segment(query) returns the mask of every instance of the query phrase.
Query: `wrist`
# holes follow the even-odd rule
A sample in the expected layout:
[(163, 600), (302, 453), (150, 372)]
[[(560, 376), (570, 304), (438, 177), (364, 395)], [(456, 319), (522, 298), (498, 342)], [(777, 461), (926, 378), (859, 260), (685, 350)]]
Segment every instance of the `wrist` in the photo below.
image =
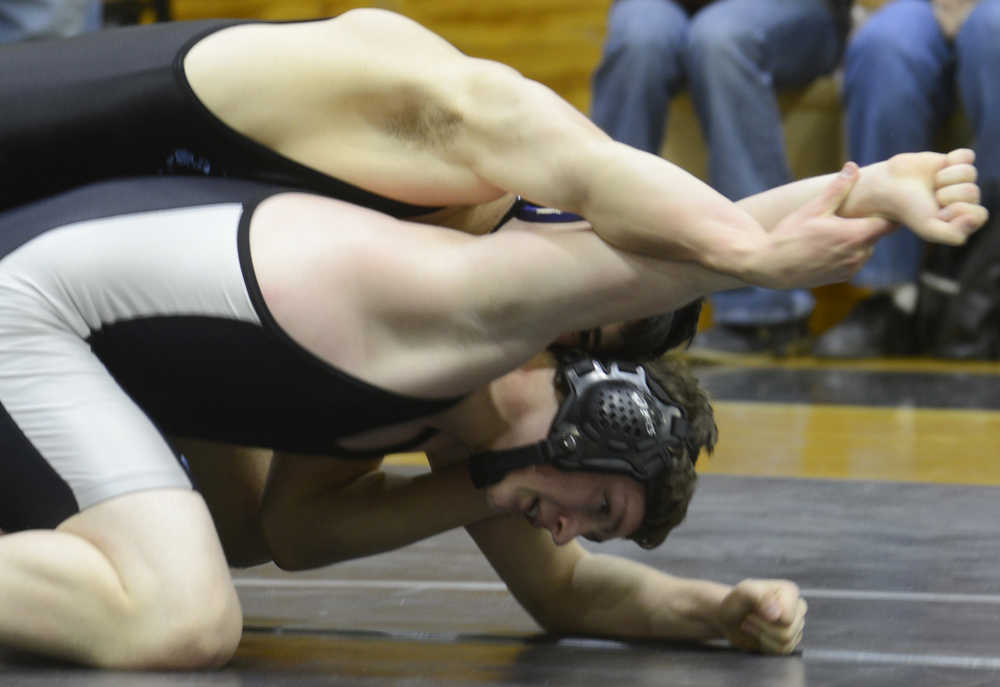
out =
[(890, 219), (899, 213), (895, 203), (896, 198), (892, 192), (893, 186), (891, 178), (891, 159), (867, 165), (861, 168), (859, 178), (837, 211), (838, 216), (849, 218), (857, 218), (877, 216)]
[(724, 611), (725, 601), (734, 589), (732, 586), (713, 582), (706, 582), (706, 588), (704, 592), (704, 608), (702, 622), (711, 629), (711, 635), (705, 639), (724, 639), (728, 637), (727, 626), (727, 619)]
[(653, 636), (698, 641), (707, 641), (727, 637), (723, 603), (733, 589), (728, 585), (700, 579), (690, 579), (686, 580), (674, 578), (682, 587), (671, 590), (669, 597), (660, 607), (663, 614), (654, 625)]

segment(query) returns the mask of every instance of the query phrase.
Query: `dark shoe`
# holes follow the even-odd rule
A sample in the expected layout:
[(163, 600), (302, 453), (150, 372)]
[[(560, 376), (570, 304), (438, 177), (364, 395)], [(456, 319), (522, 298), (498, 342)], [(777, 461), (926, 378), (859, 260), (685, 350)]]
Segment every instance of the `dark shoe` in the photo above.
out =
[(806, 353), (809, 349), (807, 318), (769, 325), (734, 325), (718, 324), (697, 334), (688, 351), (692, 357), (709, 359), (751, 355), (764, 355), (782, 357)]
[(896, 306), (890, 294), (877, 294), (861, 301), (854, 307), (844, 320), (820, 336), (812, 347), (814, 356), (824, 358), (868, 358), (914, 354), (917, 349), (912, 317)]

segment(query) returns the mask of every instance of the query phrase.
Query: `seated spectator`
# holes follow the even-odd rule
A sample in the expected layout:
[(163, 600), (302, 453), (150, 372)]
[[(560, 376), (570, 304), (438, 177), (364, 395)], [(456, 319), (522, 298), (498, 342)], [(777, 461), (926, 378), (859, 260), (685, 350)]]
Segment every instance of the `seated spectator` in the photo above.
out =
[[(1000, 181), (1000, 159), (993, 153), (1000, 148), (1000, 98), (995, 77), (1000, 71), (1000, 45), (996, 40), (1000, 27), (1000, 0), (894, 0), (875, 12), (850, 41), (846, 49), (844, 93), (850, 158), (862, 164), (904, 152), (932, 148), (936, 133), (960, 105), (969, 121), (977, 151), (981, 186), (988, 199)], [(871, 296), (860, 302), (845, 320), (818, 338), (814, 351), (817, 356), (848, 358), (919, 353), (913, 330), (918, 278), (925, 248), (923, 240), (906, 228), (880, 239), (871, 259), (854, 278), (855, 284), (874, 290)]]
[[(655, 154), (662, 144), (669, 101), (685, 87), (689, 88), (709, 150), (710, 184), (733, 201), (787, 183), (792, 177), (786, 155), (782, 125), (774, 90), (801, 87), (838, 66), (849, 19), (850, 2), (843, 0), (618, 0), (611, 7), (603, 58), (594, 76), (592, 119), (615, 139)], [(780, 291), (754, 287), (713, 295), (712, 301), (715, 326), (695, 339), (697, 348), (736, 352), (788, 352), (805, 343), (806, 323), (814, 304), (810, 291), (802, 289)]]

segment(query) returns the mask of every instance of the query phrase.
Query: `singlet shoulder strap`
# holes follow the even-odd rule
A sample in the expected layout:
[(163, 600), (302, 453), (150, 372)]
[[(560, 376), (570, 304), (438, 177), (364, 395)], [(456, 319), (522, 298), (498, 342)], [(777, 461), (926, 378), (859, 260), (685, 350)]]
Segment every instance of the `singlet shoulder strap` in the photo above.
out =
[(584, 221), (584, 217), (556, 209), (537, 205), (526, 200), (519, 195), (506, 213), (500, 219), (489, 233), (493, 233), (497, 231), (513, 218), (529, 223), (542, 224), (554, 224)]

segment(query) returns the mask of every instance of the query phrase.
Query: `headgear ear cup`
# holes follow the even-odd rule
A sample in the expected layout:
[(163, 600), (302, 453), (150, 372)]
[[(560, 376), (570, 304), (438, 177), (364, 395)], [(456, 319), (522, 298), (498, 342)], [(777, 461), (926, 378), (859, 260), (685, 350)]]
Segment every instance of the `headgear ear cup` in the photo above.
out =
[(470, 457), (470, 473), (476, 486), (480, 488), (500, 482), (509, 471), (545, 462), (565, 471), (587, 471), (626, 475), (647, 484), (671, 464), (687, 435), (687, 427), (681, 407), (664, 400), (663, 389), (652, 392), (643, 367), (624, 362), (604, 364), (592, 358), (583, 358), (561, 364), (557, 376), (558, 383), (564, 386), (566, 393), (546, 438), (538, 443), (506, 450), (480, 453)]

